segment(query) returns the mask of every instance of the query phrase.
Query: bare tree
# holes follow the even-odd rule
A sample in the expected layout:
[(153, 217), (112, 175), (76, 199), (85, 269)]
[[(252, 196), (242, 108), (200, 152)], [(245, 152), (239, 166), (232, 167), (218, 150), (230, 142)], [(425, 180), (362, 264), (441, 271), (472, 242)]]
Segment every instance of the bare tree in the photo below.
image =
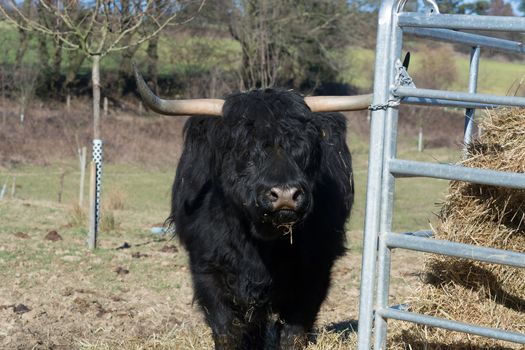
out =
[(0, 59), (1, 64), (0, 65), (0, 86), (2, 102), (2, 126), (5, 126), (7, 117), (6, 98), (5, 89), (7, 82), (11, 80), (7, 71), (4, 64), (7, 60), (8, 54), (8, 48), (5, 44), (5, 38), (0, 42), (0, 46), (2, 49)]
[[(21, 28), (21, 17), (17, 17), (13, 19), (17, 21), (18, 30), (19, 34), (19, 41), (16, 53), (15, 60), (15, 69), (16, 71), (19, 67), (28, 48), (30, 39), (30, 33), (26, 31)], [(20, 5), (20, 12), (25, 14), (26, 17), (31, 17), (31, 0), (24, 0)]]
[[(172, 6), (167, 6), (162, 11), (158, 11), (155, 0), (130, 0), (126, 1), (106, 0), (98, 0), (87, 2), (83, 2), (75, 0), (41, 0), (36, 2), (49, 20), (45, 21), (40, 21), (29, 15), (27, 11), (23, 11), (16, 0), (10, 0), (0, 5), (0, 11), (4, 18), (23, 31), (34, 32), (49, 36), (61, 43), (64, 49), (82, 52), (91, 62), (93, 105), (93, 134), (95, 139), (100, 139), (100, 63), (102, 59), (112, 52), (127, 50), (147, 41), (158, 34), (167, 26), (174, 22), (184, 4), (180, 2), (172, 2)], [(201, 0), (201, 8), (205, 0)], [(187, 17), (184, 21), (191, 19)]]
[[(61, 68), (63, 56), (63, 42), (59, 40), (49, 40), (48, 35), (37, 33), (37, 37), (38, 45), (37, 50), (42, 68), (40, 73), (43, 77), (42, 81), (43, 85), (41, 87), (46, 90), (46, 94), (60, 94), (62, 88), (61, 79)], [(61, 23), (55, 20), (53, 16), (48, 13), (42, 3), (35, 3), (37, 20), (47, 28), (51, 28), (55, 31), (60, 30)]]
[(39, 66), (22, 62), (17, 65), (17, 68), (14, 73), (14, 90), (19, 106), (19, 113), (20, 123), (24, 122), (26, 115), (26, 111), (28, 106), (34, 95), (36, 84), (37, 83)]
[[(132, 82), (134, 82), (133, 70), (131, 68), (131, 63), (133, 58), (139, 47), (136, 45), (126, 48), (121, 54), (118, 72), (119, 78), (119, 89), (124, 93), (126, 88)], [(146, 50), (147, 56), (147, 66), (146, 71), (151, 78), (155, 90), (157, 90), (157, 79), (156, 75), (157, 71), (158, 58), (157, 51), (159, 36), (157, 35), (148, 39), (148, 46)], [(168, 16), (170, 12), (169, 8), (173, 6), (173, 1), (169, 0), (153, 0), (151, 7), (152, 18), (156, 18), (156, 21), (149, 20), (144, 23), (145, 27), (152, 26), (144, 30), (149, 31), (155, 30), (156, 22), (163, 20), (163, 17)], [(133, 35), (132, 33), (123, 38), (123, 45), (126, 46), (133, 41)], [(129, 18), (129, 6), (124, 6), (126, 14)], [(130, 0), (122, 0), (123, 5), (129, 4)], [(180, 14), (181, 18), (185, 16), (184, 14)], [(200, 7), (202, 3), (196, 5)]]
[(331, 55), (334, 49), (345, 47), (349, 40), (347, 26), (353, 14), (347, 2), (343, 0), (320, 1), (312, 0), (238, 0), (230, 3), (229, 27), (232, 37), (239, 42), (242, 50), (241, 89), (279, 85), (297, 87), (304, 82), (317, 82), (322, 78), (334, 81), (340, 69), (336, 60)]
[[(17, 0), (6, 0), (0, 3), (0, 12), (6, 20), (25, 32), (33, 32), (48, 36), (61, 43), (64, 49), (81, 52), (91, 60), (91, 69), (93, 104), (93, 158), (96, 168), (95, 182), (90, 214), (90, 225), (88, 245), (93, 250), (96, 246), (96, 241), (100, 203), (100, 192), (102, 165), (101, 157), (102, 149), (100, 118), (101, 85), (100, 72), (100, 63), (102, 59), (112, 52), (121, 52), (135, 47), (157, 35), (166, 27), (174, 22), (184, 4), (180, 2), (172, 2), (160, 12), (155, 5), (157, 0), (128, 0), (124, 1), (108, 0), (81, 1), (77, 0), (41, 0), (36, 2), (40, 11), (45, 15), (46, 21), (41, 21), (31, 16), (32, 2), (28, 0), (22, 4), (29, 9), (21, 9)], [(199, 8), (203, 6), (205, 0), (200, 0), (201, 4)]]
[[(158, 94), (158, 58), (159, 60), (158, 52), (158, 48), (159, 36), (155, 36), (149, 39), (148, 44), (146, 51), (147, 55), (147, 73), (151, 78), (152, 83), (154, 91)], [(165, 8), (170, 6), (170, 0), (155, 0), (154, 9), (159, 13), (159, 17), (163, 13)]]
[(261, 0), (257, 1), (242, 1), (238, 8), (234, 8), (231, 14), (230, 29), (232, 37), (240, 43), (242, 51), (242, 59), (241, 88), (245, 89), (250, 87), (261, 86), (265, 87), (274, 85), (280, 70), (282, 69), (281, 59), (286, 49), (281, 38), (283, 25), (278, 22), (286, 22), (285, 17), (286, 15), (296, 16), (296, 14), (285, 14), (286, 7), (284, 2), (269, 0)]

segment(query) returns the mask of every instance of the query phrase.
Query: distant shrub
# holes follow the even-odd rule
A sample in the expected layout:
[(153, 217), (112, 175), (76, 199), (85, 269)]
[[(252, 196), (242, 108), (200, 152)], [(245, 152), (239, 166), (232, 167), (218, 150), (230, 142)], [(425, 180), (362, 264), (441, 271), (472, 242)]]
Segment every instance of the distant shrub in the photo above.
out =
[(109, 192), (107, 201), (106, 206), (107, 210), (123, 210), (125, 207), (126, 200), (126, 196), (124, 192), (120, 189), (118, 188), (114, 188)]
[(100, 220), (100, 230), (103, 232), (109, 232), (116, 231), (119, 227), (120, 225), (113, 212), (113, 211), (108, 210), (104, 210), (102, 214), (102, 216)]
[[(417, 86), (422, 88), (439, 89), (445, 89), (451, 86), (457, 79), (457, 70), (455, 62), (456, 55), (452, 47), (452, 46), (446, 45), (436, 47), (426, 46), (419, 49), (416, 58), (418, 62), (416, 69), (411, 73)], [(409, 71), (411, 71), (410, 66)]]
[(74, 203), (68, 210), (68, 226), (73, 227), (85, 227), (87, 224), (87, 216), (83, 208), (78, 205), (78, 203)]

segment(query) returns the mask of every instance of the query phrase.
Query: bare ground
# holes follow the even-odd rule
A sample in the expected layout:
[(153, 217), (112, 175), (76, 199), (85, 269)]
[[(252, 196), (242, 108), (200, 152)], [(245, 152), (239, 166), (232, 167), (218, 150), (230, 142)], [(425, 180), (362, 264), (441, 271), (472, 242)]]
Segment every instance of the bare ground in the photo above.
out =
[[(123, 233), (103, 234), (100, 238), (100, 249), (93, 253), (85, 249), (83, 233), (68, 226), (68, 208), (54, 203), (11, 200), (0, 202), (0, 213), (8, 221), (18, 218), (27, 224), (24, 233), (15, 226), (3, 228), (0, 237), (0, 278), (0, 348), (19, 349), (200, 349), (211, 348), (211, 338), (196, 305), (192, 305), (192, 291), (185, 253), (176, 241), (148, 233), (148, 228), (154, 224), (153, 219), (145, 219), (138, 233)], [(335, 266), (333, 272), (333, 284), (329, 296), (323, 305), (310, 349), (353, 348), (355, 335), (351, 328), (357, 326), (360, 253), (356, 247), (360, 246), (360, 232), (349, 232), (350, 250)], [(394, 260), (392, 302), (402, 301), (416, 281), (418, 270), (413, 254), (397, 252)], [(53, 227), (62, 240), (52, 241), (44, 238)], [(131, 248), (118, 249), (126, 241)], [(124, 211), (116, 215), (127, 216)]]
[[(192, 291), (185, 253), (176, 241), (150, 234), (149, 229), (164, 220), (167, 211), (122, 209), (113, 211), (119, 225), (117, 229), (101, 233), (99, 250), (93, 253), (85, 248), (85, 229), (79, 225), (71, 205), (25, 199), (0, 200), (0, 349), (212, 349), (211, 337), (198, 309), (192, 302)], [(78, 147), (90, 144), (91, 127), (88, 104), (84, 101), (73, 101), (73, 116), (66, 113), (63, 106), (53, 109), (46, 106), (33, 107), (23, 124), (17, 123), (16, 106), (8, 104), (8, 119), (0, 129), (0, 171), (13, 169), (22, 164), (48, 165), (74, 158)], [(180, 152), (182, 120), (162, 117), (138, 118), (130, 106), (129, 111), (112, 114), (104, 119), (105, 156), (108, 161), (121, 164), (138, 164), (158, 169), (173, 168)], [(349, 231), (349, 253), (334, 266), (332, 289), (321, 310), (309, 350), (355, 348), (361, 255), (362, 231)], [(423, 256), (404, 251), (395, 251), (394, 256), (391, 295), (391, 304), (401, 303), (417, 283)], [(368, 125), (364, 116), (357, 114), (349, 117), (350, 136), (368, 134)], [(359, 157), (362, 168), (366, 167), (366, 149), (354, 150), (354, 155), (362, 153)], [(61, 238), (55, 241), (45, 240), (45, 236), (54, 229)], [(354, 212), (362, 216), (363, 205), (354, 207)], [(128, 242), (131, 248), (117, 250), (124, 242)], [(363, 172), (357, 180), (364, 183), (366, 176)], [(364, 201), (364, 193), (359, 193), (360, 201)], [(439, 129), (437, 137), (447, 132)], [(407, 128), (405, 133), (412, 134), (413, 129)]]

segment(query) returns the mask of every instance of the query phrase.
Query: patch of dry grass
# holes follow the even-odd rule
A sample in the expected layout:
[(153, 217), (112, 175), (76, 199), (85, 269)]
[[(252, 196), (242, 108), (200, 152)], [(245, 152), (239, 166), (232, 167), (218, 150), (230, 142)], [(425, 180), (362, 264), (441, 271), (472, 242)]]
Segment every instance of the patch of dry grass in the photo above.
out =
[[(80, 343), (80, 348), (87, 350), (118, 350), (122, 349), (137, 350), (147, 350), (151, 349), (160, 350), (213, 350), (214, 346), (210, 332), (208, 328), (202, 325), (188, 324), (184, 323), (174, 327), (169, 331), (163, 334), (156, 334), (152, 335), (146, 339), (141, 339), (129, 340), (113, 344), (100, 345), (95, 343), (83, 342)], [(356, 333), (328, 331), (324, 329), (315, 335), (315, 340), (310, 341), (305, 350), (342, 350), (355, 349), (357, 345), (356, 341), (357, 339)]]
[(106, 233), (115, 231), (119, 229), (120, 225), (120, 223), (116, 217), (115, 213), (113, 211), (109, 210), (105, 210), (104, 212), (103, 210), (100, 220), (100, 229), (101, 231)]
[(113, 187), (107, 196), (107, 201), (104, 205), (106, 209), (111, 210), (124, 210), (126, 205), (127, 199), (126, 195), (124, 191), (118, 187)]
[[(411, 310), (419, 313), (491, 327), (496, 327), (525, 334), (525, 270), (517, 268), (441, 256), (431, 256), (426, 262), (426, 273), (425, 282), (411, 297), (409, 303)], [(440, 221), (435, 230), (436, 238), (456, 242), (515, 251), (525, 253), (525, 191), (460, 182), (451, 182), (448, 196), (440, 214)], [(482, 124), (484, 132), (469, 148), (468, 157), (464, 162), (464, 166), (525, 173), (525, 110), (515, 109), (502, 109), (489, 112)], [(391, 343), (394, 349), (523, 349), (520, 345), (426, 327), (393, 322), (390, 328), (395, 330), (392, 334)]]
[(74, 203), (67, 209), (68, 222), (67, 224), (72, 227), (83, 227), (87, 226), (87, 215), (85, 209), (79, 206), (78, 203)]

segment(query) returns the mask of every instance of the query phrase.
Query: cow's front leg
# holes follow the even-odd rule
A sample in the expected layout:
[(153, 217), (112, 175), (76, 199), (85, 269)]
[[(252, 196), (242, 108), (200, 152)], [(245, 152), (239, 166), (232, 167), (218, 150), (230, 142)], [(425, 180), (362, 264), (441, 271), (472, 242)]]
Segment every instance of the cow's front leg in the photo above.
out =
[(263, 309), (250, 308), (246, 309), (237, 305), (220, 282), (221, 278), (213, 274), (193, 274), (194, 281), (195, 297), (196, 300), (203, 310), (206, 320), (212, 331), (214, 341), (216, 350), (254, 350), (263, 349), (266, 326), (267, 315)]
[(242, 321), (237, 317), (233, 321), (228, 327), (216, 326), (212, 326), (214, 343), (215, 343), (215, 350), (263, 350), (265, 345), (266, 325), (267, 324), (266, 319), (261, 317), (247, 322), (246, 320)]
[(230, 304), (229, 298), (225, 295), (224, 288), (220, 282), (220, 276), (212, 273), (195, 273), (192, 275), (194, 286), (195, 300), (202, 310), (206, 320), (211, 329), (216, 350), (232, 350), (241, 349), (241, 342), (240, 338), (242, 326), (235, 316), (235, 312)]
[[(287, 297), (280, 302), (278, 306), (279, 314), (282, 323), (280, 335), (280, 350), (294, 350), (303, 349), (307, 346), (308, 342), (307, 334), (312, 330), (315, 320), (328, 289), (329, 282), (328, 273), (318, 276), (313, 276), (306, 279), (302, 283), (297, 281), (295, 288), (289, 286), (289, 290), (294, 290)], [(312, 269), (305, 269), (306, 272)]]
[(288, 324), (285, 323), (282, 327), (280, 334), (280, 343), (279, 350), (300, 350), (304, 349), (307, 345), (307, 336), (304, 327), (300, 325)]

